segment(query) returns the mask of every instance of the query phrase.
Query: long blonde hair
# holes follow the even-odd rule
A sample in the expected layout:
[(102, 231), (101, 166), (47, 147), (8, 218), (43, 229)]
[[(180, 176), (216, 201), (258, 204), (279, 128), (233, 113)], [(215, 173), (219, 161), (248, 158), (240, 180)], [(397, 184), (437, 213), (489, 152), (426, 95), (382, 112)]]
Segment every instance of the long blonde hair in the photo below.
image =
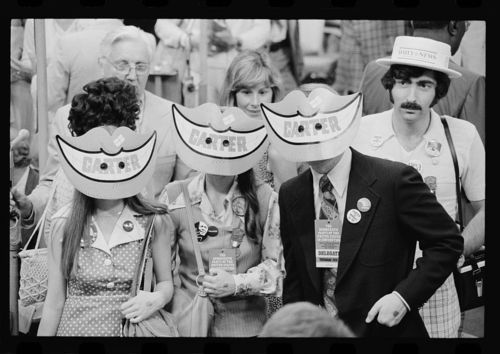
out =
[(244, 88), (251, 88), (262, 83), (272, 88), (273, 94), (272, 101), (275, 102), (281, 98), (281, 78), (278, 70), (272, 64), (269, 55), (263, 50), (246, 50), (239, 53), (232, 61), (226, 73), (221, 95), (220, 102), (220, 106), (236, 106), (235, 96), (238, 91)]

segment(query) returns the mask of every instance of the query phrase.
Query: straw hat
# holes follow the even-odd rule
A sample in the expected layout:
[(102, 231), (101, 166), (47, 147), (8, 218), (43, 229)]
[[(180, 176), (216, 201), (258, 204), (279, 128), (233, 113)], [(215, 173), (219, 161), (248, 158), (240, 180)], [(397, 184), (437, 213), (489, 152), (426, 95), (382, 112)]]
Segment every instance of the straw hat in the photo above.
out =
[(377, 59), (376, 62), (381, 65), (388, 67), (394, 64), (398, 64), (412, 66), (420, 67), (445, 73), (450, 78), (457, 78), (463, 76), (458, 72), (448, 68), (451, 55), (451, 48), (448, 44), (427, 38), (407, 36), (398, 36), (395, 40), (391, 57)]

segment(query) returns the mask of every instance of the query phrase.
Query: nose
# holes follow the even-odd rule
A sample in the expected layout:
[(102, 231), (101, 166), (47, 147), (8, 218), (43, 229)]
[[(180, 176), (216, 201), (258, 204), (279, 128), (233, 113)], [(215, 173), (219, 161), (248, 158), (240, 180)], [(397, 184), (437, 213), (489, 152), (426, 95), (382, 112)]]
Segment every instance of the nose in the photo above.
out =
[(128, 80), (134, 81), (137, 80), (137, 75), (138, 77), (135, 66), (131, 66), (128, 72), (125, 76)]
[(411, 84), (410, 86), (409, 84), (407, 100), (411, 102), (415, 101), (416, 99), (416, 86), (415, 84)]
[(255, 106), (258, 106), (259, 104), (259, 97), (258, 93), (253, 93), (252, 97), (251, 98), (251, 104)]

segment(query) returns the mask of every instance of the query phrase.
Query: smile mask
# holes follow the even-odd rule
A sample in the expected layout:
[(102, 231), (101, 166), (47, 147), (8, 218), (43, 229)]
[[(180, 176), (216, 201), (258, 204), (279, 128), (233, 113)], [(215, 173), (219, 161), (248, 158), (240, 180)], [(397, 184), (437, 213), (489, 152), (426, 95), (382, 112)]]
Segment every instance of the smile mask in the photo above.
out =
[(140, 134), (127, 127), (119, 127), (111, 134), (103, 127), (96, 127), (79, 137), (72, 137), (64, 138), (59, 135), (56, 136), (57, 147), (64, 173), (77, 190), (88, 196), (99, 199), (119, 199), (133, 196), (141, 192), (149, 183), (154, 171), (156, 154), (156, 132), (146, 135)]
[(356, 134), (359, 126), (361, 114), (362, 94), (358, 93), (345, 96), (341, 96), (323, 88), (316, 88), (307, 97), (301, 90), (295, 90), (289, 93), (284, 99), (277, 103), (261, 104), (261, 108), (271, 144), (285, 159), (295, 162), (304, 162), (328, 159), (338, 156), (348, 148)]
[(188, 108), (176, 105), (172, 106), (173, 116), (176, 133), (176, 146), (178, 155), (190, 168), (210, 174), (231, 176), (239, 174), (253, 168), (262, 157), (268, 146), (267, 132), (262, 121), (248, 117), (242, 110), (236, 107), (229, 107), (222, 113), (219, 107), (213, 103), (206, 103), (195, 108)]

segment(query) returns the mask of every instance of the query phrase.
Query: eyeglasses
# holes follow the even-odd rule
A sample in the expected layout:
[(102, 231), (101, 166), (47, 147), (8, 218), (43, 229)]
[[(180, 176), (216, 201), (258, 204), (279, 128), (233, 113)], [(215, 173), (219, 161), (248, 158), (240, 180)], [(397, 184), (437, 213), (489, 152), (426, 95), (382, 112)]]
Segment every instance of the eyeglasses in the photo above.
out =
[(106, 57), (102, 57), (108, 61), (118, 73), (125, 75), (129, 74), (133, 67), (136, 72), (136, 73), (140, 75), (145, 74), (148, 72), (150, 66), (146, 63), (130, 63), (126, 61), (122, 60), (117, 62), (114, 62), (110, 60)]

